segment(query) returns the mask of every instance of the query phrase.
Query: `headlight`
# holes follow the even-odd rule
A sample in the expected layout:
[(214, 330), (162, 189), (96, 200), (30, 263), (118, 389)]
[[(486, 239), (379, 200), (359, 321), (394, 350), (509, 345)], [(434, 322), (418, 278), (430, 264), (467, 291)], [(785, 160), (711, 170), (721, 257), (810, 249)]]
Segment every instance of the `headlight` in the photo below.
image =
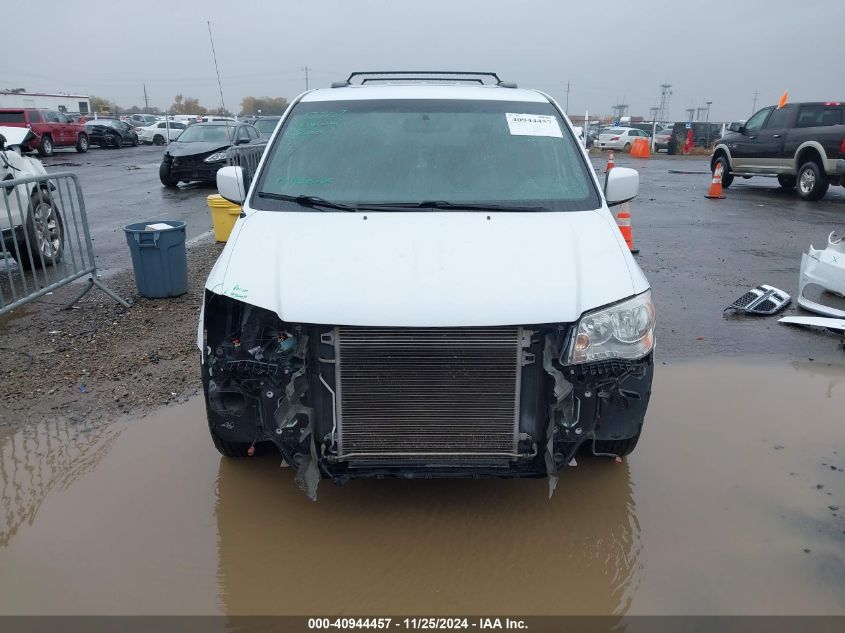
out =
[(225, 161), (226, 159), (227, 153), (224, 149), (224, 151), (214, 153), (207, 157), (204, 162), (208, 163)]
[(612, 359), (638, 359), (649, 353), (654, 347), (655, 310), (649, 290), (630, 299), (606, 308), (602, 308), (583, 315), (578, 323), (575, 334), (570, 343), (564, 364), (577, 364)]

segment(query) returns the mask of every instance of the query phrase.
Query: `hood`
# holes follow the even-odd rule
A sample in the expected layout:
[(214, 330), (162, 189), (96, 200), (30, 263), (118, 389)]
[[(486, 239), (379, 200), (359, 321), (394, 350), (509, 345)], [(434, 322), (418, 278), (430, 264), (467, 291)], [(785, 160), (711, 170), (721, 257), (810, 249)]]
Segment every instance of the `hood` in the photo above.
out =
[(178, 140), (173, 142), (168, 146), (167, 153), (171, 156), (178, 157), (195, 155), (225, 150), (231, 147), (231, 143), (226, 141), (222, 142), (218, 141), (212, 142), (200, 141), (194, 142), (180, 143)]
[(24, 144), (36, 137), (30, 128), (22, 127), (4, 126), (0, 126), (0, 134), (5, 138), (5, 147), (19, 146)]
[(368, 213), (251, 211), (238, 222), (206, 285), (208, 289), (276, 312), (284, 321), (340, 325), (411, 327), (480, 326), (574, 322), (584, 311), (629, 297), (648, 288), (648, 283), (631, 256), (608, 210), (543, 213), (429, 212), (390, 212)]

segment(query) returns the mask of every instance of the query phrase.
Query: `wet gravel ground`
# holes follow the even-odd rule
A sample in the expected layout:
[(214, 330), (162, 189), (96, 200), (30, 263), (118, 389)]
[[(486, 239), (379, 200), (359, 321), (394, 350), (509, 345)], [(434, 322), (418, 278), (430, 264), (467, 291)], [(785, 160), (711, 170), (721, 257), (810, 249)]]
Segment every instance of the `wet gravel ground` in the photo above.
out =
[(199, 386), (196, 332), (204, 282), (222, 247), (208, 238), (188, 249), (189, 289), (184, 296), (163, 300), (146, 299), (138, 296), (131, 270), (124, 270), (108, 278), (106, 284), (131, 304), (128, 310), (95, 288), (71, 310), (63, 310), (62, 306), (77, 292), (77, 285), (72, 285), (0, 318), (0, 436), (5, 427), (57, 417), (89, 422), (115, 418), (123, 414), (143, 414), (159, 406), (183, 400), (196, 392)]

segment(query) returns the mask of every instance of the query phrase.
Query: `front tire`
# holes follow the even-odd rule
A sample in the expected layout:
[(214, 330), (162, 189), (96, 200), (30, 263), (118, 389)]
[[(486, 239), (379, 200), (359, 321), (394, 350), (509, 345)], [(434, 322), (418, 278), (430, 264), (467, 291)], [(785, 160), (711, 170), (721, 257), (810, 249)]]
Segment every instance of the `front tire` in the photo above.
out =
[(795, 189), (797, 180), (795, 176), (785, 175), (778, 175), (777, 179), (780, 186), (785, 189)]
[(54, 152), (54, 147), (52, 139), (50, 136), (46, 134), (42, 136), (41, 141), (38, 148), (38, 154), (43, 157), (52, 156)]
[(623, 152), (628, 153), (630, 153), (632, 147), (631, 143), (626, 143), (623, 148)]
[(797, 176), (797, 190), (800, 198), (809, 201), (816, 201), (822, 198), (826, 193), (829, 187), (829, 180), (817, 163), (810, 161), (803, 164), (799, 169)]
[(158, 146), (161, 146), (165, 144), (165, 140), (163, 136), (159, 134), (156, 134), (153, 139), (153, 143)]
[(139, 139), (138, 139), (137, 135), (133, 135), (132, 141), (131, 145), (134, 147), (137, 147), (139, 143)]
[(122, 138), (119, 134), (114, 136), (111, 140), (111, 144), (117, 149), (123, 148), (122, 147), (123, 143), (122, 142)]
[(32, 261), (30, 263), (29, 254), (24, 244), (21, 257), (24, 261), (19, 263), (26, 268), (41, 268), (43, 258), (43, 267), (54, 266), (60, 263), (63, 253), (64, 230), (62, 217), (50, 194), (43, 190), (37, 190), (33, 193), (26, 222), (26, 231), (31, 250)]
[(171, 170), (170, 163), (166, 162), (162, 162), (160, 166), (159, 172), (160, 180), (165, 187), (172, 188), (176, 188), (178, 185), (178, 179), (174, 179), (171, 175)]
[(78, 140), (76, 146), (76, 151), (79, 153), (86, 153), (88, 150), (90, 145), (88, 137), (86, 133), (80, 133), (78, 136)]
[(730, 172), (730, 166), (728, 160), (724, 155), (720, 155), (713, 164), (713, 172), (714, 174), (716, 169), (720, 164), (722, 167), (722, 186), (724, 190), (730, 187), (733, 181), (734, 177)]
[(633, 452), (639, 440), (641, 431), (634, 436), (635, 437), (617, 440), (595, 440), (595, 452), (617, 455), (621, 457), (627, 456)]

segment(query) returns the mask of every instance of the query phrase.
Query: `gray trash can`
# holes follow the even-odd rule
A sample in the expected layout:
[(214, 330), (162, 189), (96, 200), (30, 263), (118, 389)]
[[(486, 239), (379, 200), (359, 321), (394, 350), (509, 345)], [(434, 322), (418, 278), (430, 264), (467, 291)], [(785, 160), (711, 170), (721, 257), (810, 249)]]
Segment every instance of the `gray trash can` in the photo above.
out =
[[(140, 295), (149, 298), (161, 298), (178, 296), (187, 292), (188, 285), (187, 274), (186, 239), (185, 222), (172, 220), (152, 220), (126, 225), (124, 230), (130, 250), (137, 287)], [(168, 225), (168, 229), (161, 226)]]

